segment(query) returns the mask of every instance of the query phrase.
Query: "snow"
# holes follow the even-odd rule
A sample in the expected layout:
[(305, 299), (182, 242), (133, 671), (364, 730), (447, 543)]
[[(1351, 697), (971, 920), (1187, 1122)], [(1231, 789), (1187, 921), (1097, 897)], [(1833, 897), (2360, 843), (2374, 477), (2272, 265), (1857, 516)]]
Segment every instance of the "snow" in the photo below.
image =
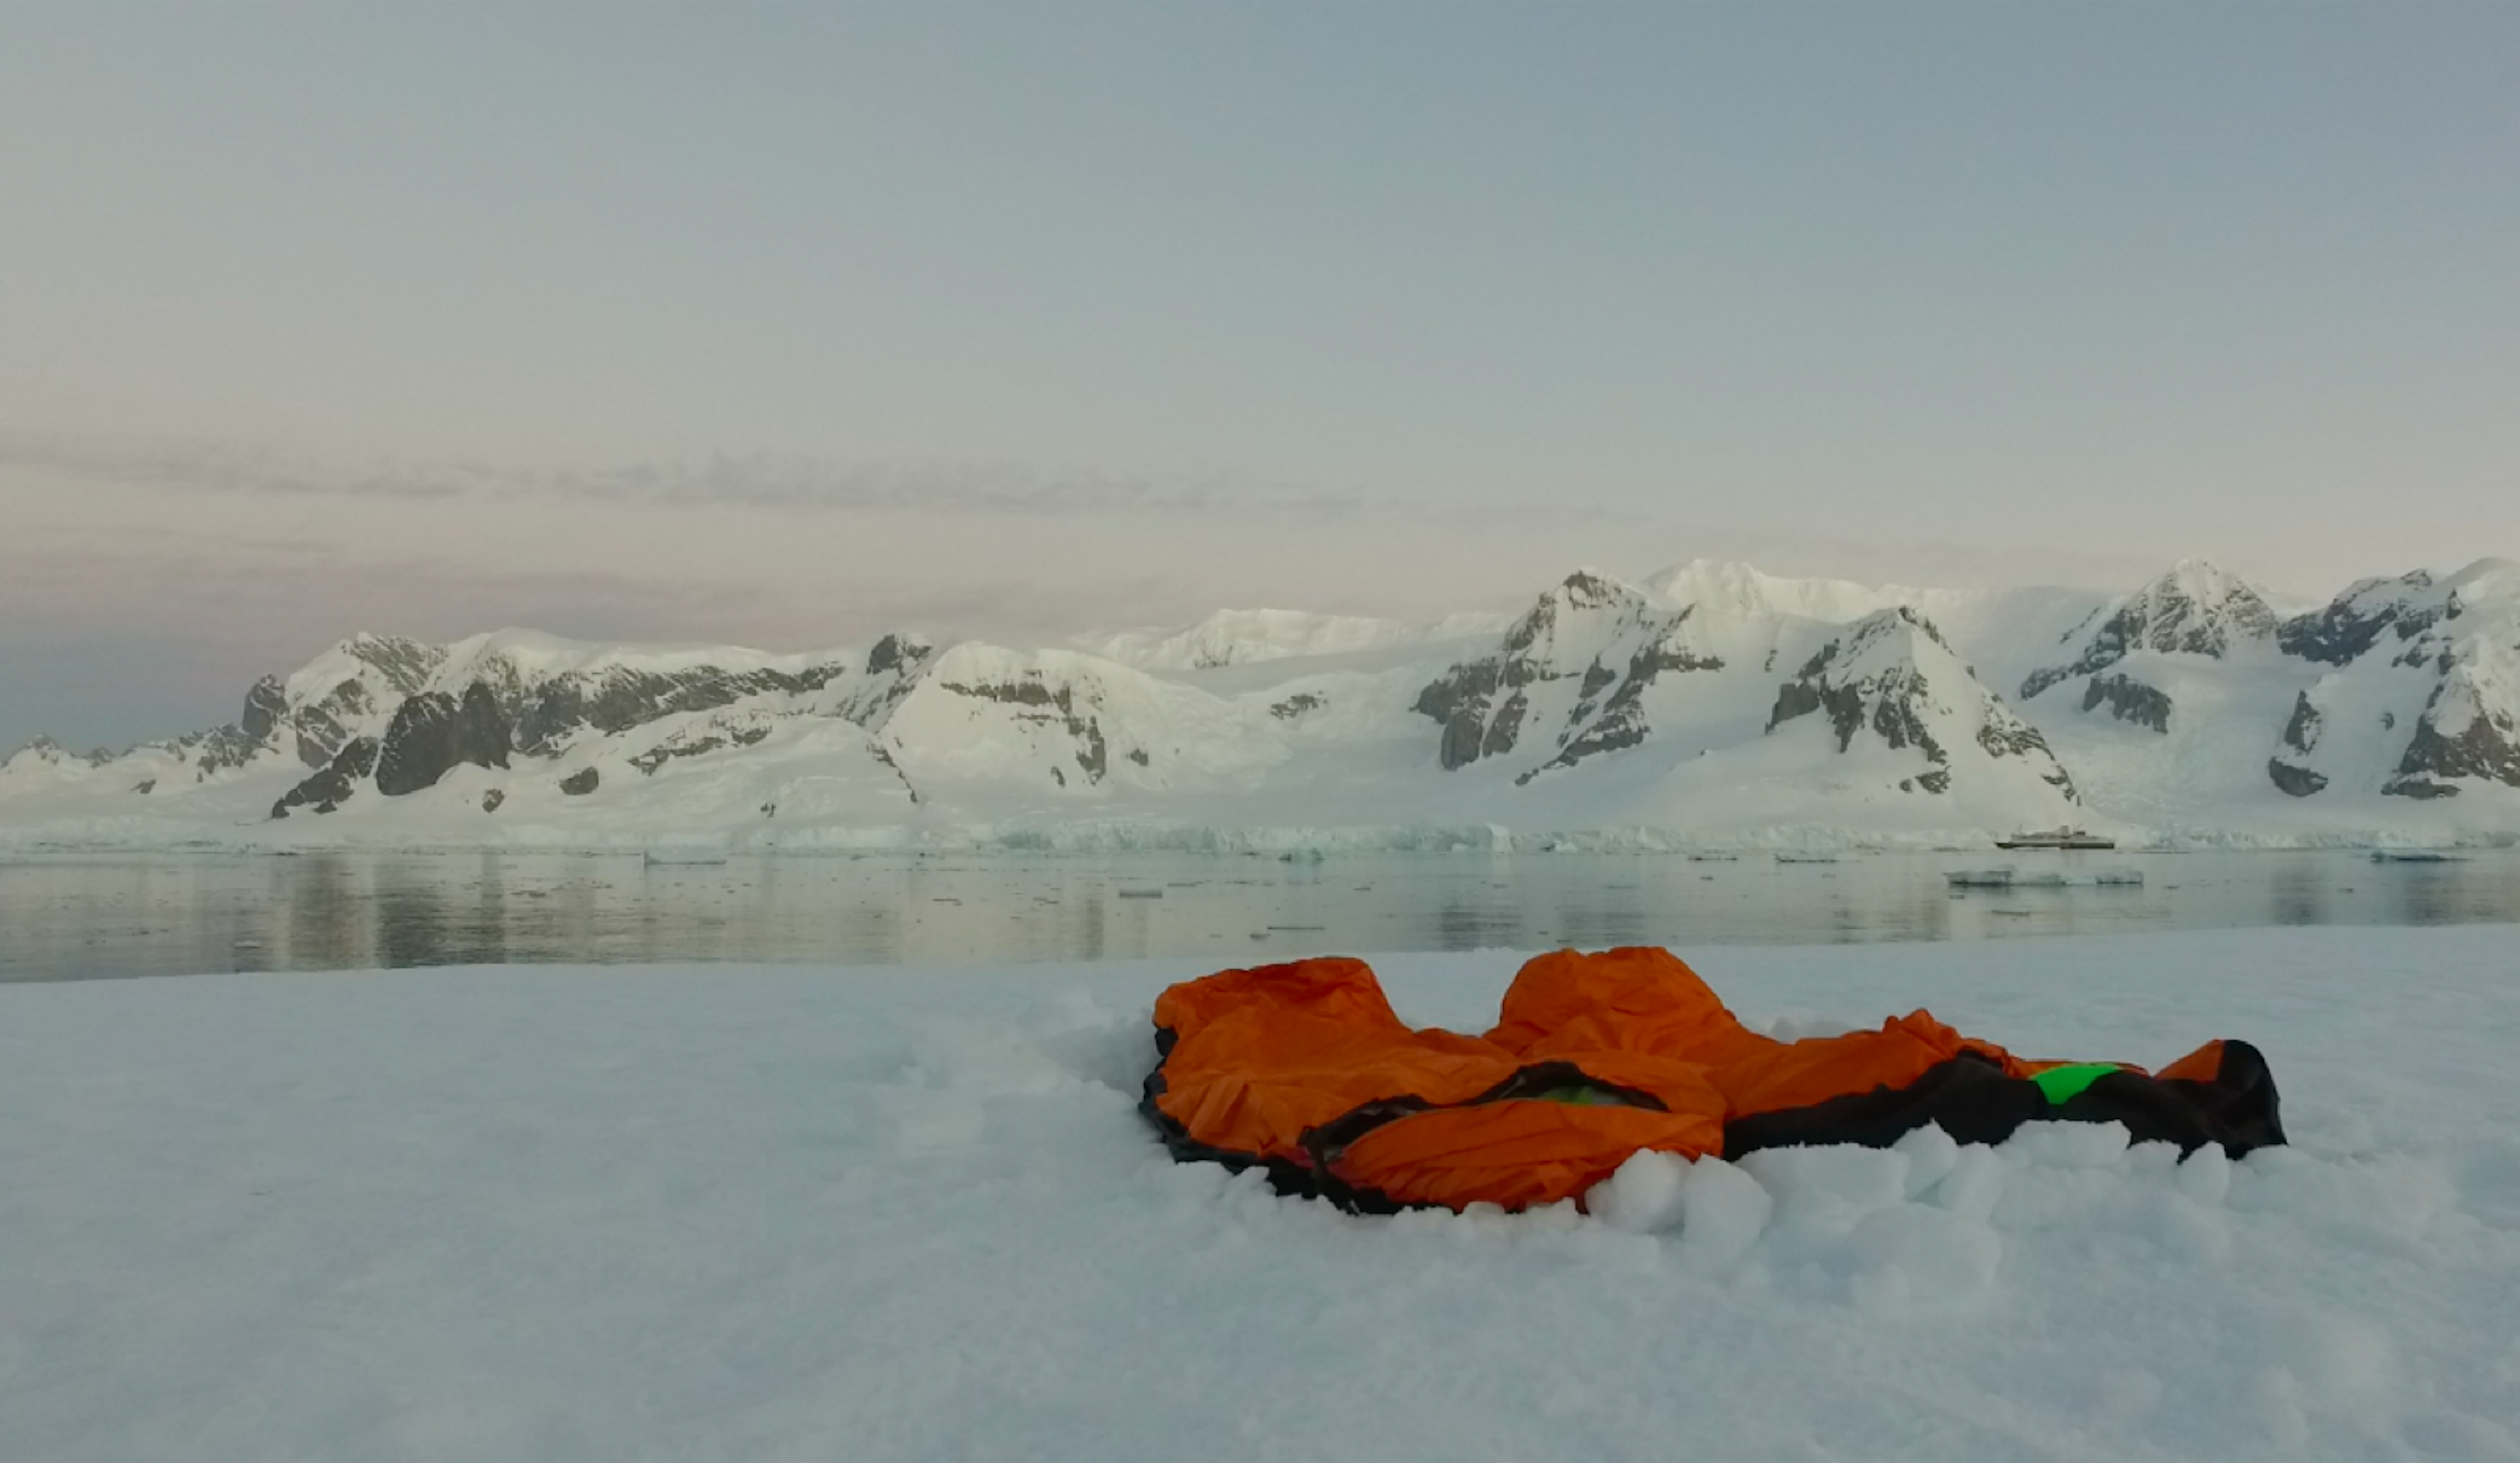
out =
[(1283, 724), (1259, 704), (1231, 700), (1083, 653), (1058, 650), (1024, 651), (968, 642), (945, 650), (882, 725), (890, 752), (916, 782), (926, 780), (1012, 787), (1019, 797), (1083, 796), (1101, 786), (1165, 791), (1178, 787), (1247, 785), (1288, 754)]
[(1142, 670), (1161, 672), (1204, 671), (1303, 657), (1340, 656), (1500, 634), (1510, 616), (1467, 611), (1429, 623), (1312, 613), (1285, 609), (1224, 609), (1189, 627), (1143, 629), (1080, 637), (1074, 643), (1079, 649)]
[[(1695, 559), (1631, 584), (1589, 570), (1540, 592), (1513, 620), (1478, 612), (1422, 624), (1268, 609), (1224, 611), (1187, 629), (1123, 633), (1070, 648), (963, 643), (777, 654), (736, 647), (604, 644), (506, 629), (441, 646), (358, 635), (276, 682), (284, 706), (260, 744), (239, 731), (150, 745), (102, 761), (38, 746), (0, 762), (0, 848), (632, 848), (698, 839), (730, 848), (1444, 848), (1463, 829), (1505, 828), (1514, 848), (1972, 847), (2004, 830), (2077, 820), (2131, 847), (2500, 843), (2520, 836), (2520, 789), (2472, 750), (2452, 798), (2391, 796), (2416, 735), (2506, 742), (2520, 720), (2520, 566), (2502, 559), (2358, 584), (2310, 619), (2267, 635), (2264, 597), (2214, 564), (2188, 559), (2130, 596), (2070, 589), (1933, 590), (1778, 577), (1739, 563)], [(512, 711), (555, 687), (562, 702), (622, 700), (641, 724), (563, 722), (497, 769), (470, 768), (396, 799), (365, 785), (336, 811), (271, 821), (270, 809), (349, 737), (382, 735), (409, 693), (456, 695), (486, 683)], [(1884, 685), (1921, 683), (1950, 775), (1944, 792), (1922, 786), (1926, 764), (1869, 734), (1842, 742), (1813, 717), (1774, 723), (1780, 690), (1824, 646), (1880, 653), (1858, 669)], [(1498, 671), (1485, 731), (1514, 717), (1519, 735), (1456, 768), (1443, 766), (1447, 722), (1419, 709), (1428, 687), (1480, 664)], [(2094, 654), (2169, 702), (2167, 733), (2086, 704)], [(2040, 755), (1984, 753), (1973, 729), (2008, 730), (2015, 715), (2039, 732), (2079, 798), (2069, 803)], [(2279, 740), (2302, 696), (2321, 715), (2307, 752)], [(1883, 636), (1906, 609), (1936, 634)], [(2272, 780), (2277, 759), (2296, 791), (2311, 773), (2324, 785), (2297, 798)], [(598, 788), (565, 796), (559, 783), (592, 770)], [(2024, 700), (2012, 694), (2041, 672), (2064, 675)]]
[(2434, 730), (2444, 738), (2463, 737), (2477, 720), (2492, 720), (2506, 731), (2520, 720), (2520, 644), (2507, 648), (2480, 639), (2463, 647), (2460, 659), (2444, 674), (2427, 716)]
[[(2293, 1145), (2233, 1162), (2129, 1144), (2118, 1128), (2040, 1126), (1991, 1150), (1919, 1133), (1894, 1149), (1772, 1151), (1737, 1164), (1640, 1157), (1593, 1195), (1592, 1210), (1354, 1218), (1162, 1153), (1133, 1110), (1154, 993), (1196, 970), (1177, 962), (1012, 969), (494, 969), (226, 976), (0, 989), (0, 1457), (2520, 1457), (2520, 1080), (2511, 928), (2426, 930), (2319, 929), (1946, 946), (1715, 950), (1696, 962), (1748, 1021), (1790, 1034), (1850, 1028), (1918, 1005), (2026, 1054), (2163, 1061), (2214, 1034), (2257, 1041), (2283, 1086)], [(1398, 1007), (1412, 1021), (1482, 1027), (1519, 956), (1486, 953), (1378, 960)]]
[(1849, 622), (1907, 601), (1905, 592), (1871, 588), (1845, 581), (1811, 578), (1788, 578), (1767, 574), (1746, 563), (1696, 558), (1647, 577), (1643, 587), (1660, 599), (1671, 604), (1698, 604), (1715, 615), (1734, 619), (1791, 616), (1830, 623)]

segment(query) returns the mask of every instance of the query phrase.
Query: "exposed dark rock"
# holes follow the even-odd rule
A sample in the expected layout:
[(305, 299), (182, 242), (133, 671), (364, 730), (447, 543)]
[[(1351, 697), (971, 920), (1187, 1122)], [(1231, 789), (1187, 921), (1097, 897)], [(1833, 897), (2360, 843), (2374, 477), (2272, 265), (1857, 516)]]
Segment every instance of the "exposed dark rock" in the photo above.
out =
[(376, 670), (393, 691), (406, 696), (417, 692), (444, 664), (448, 654), (442, 647), (400, 637), (360, 634), (342, 646), (360, 661)]
[[(1796, 680), (1780, 687), (1765, 731), (1771, 732), (1783, 724), (1815, 712), (1826, 712), (1840, 752), (1847, 751), (1868, 722), (1886, 745), (1895, 748), (1917, 748), (1937, 767), (1948, 764), (1948, 755), (1926, 727), (1917, 707), (1928, 689), (1924, 677), (1909, 661), (1875, 676), (1843, 680), (1827, 674), (1850, 641), (1875, 632), (1868, 621), (1848, 634), (1828, 643), (1799, 669)], [(1894, 612), (1940, 643), (1939, 634), (1925, 621), (1903, 607)]]
[[(1522, 740), (1535, 702), (1527, 688), (1579, 677), (1573, 706), (1556, 732), (1557, 751), (1551, 760), (1516, 776), (1519, 783), (1552, 770), (1570, 767), (1587, 757), (1639, 744), (1649, 736), (1642, 696), (1659, 674), (1722, 669), (1721, 658), (1696, 655), (1678, 636), (1696, 608), (1692, 605), (1666, 616), (1636, 589), (1579, 572), (1551, 592), (1509, 629), (1497, 655), (1456, 666), (1421, 691), (1414, 709), (1445, 725), (1438, 757), (1446, 771), (1513, 752)], [(1580, 668), (1552, 658), (1574, 653), (1559, 646), (1562, 616), (1580, 611), (1608, 615), (1613, 653), (1625, 658), (1624, 668), (1592, 652)]]
[(1991, 694), (1986, 719), (1974, 738), (1991, 757), (2020, 757), (2035, 763), (2045, 761), (2049, 767), (2041, 779), (2057, 788), (2070, 801), (2079, 801), (2079, 795), (2067, 771), (2040, 732)]
[[(1077, 764), (1086, 773), (1089, 782), (1098, 783), (1103, 778), (1107, 766), (1107, 749), (1097, 719), (1089, 718), (1085, 721), (1081, 733), (1085, 745), (1076, 755)], [(1075, 728), (1071, 719), (1071, 732)]]
[(1632, 661), (1630, 672), (1598, 714), (1587, 720), (1582, 707), (1556, 756), (1547, 764), (1518, 776), (1516, 783), (1526, 783), (1546, 772), (1573, 767), (1585, 759), (1642, 744), (1647, 738), (1650, 730), (1643, 713), (1642, 694), (1655, 673), (1649, 658), (1654, 652), (1648, 648)]
[(2456, 786), (2435, 782), (2419, 777), (2396, 777), (2383, 785), (2383, 794), (2422, 800), (2456, 797), (2461, 789)]
[(488, 685), (475, 681), (459, 700), (442, 692), (426, 692), (407, 698), (397, 710), (383, 737), (376, 775), (378, 790), (385, 796), (402, 796), (433, 785), (458, 764), (503, 769), (509, 766), (511, 743), (509, 724)]
[(933, 654), (933, 646), (918, 638), (889, 633), (878, 641), (870, 652), (866, 668), (869, 677), (879, 676), (891, 671), (915, 669)]
[(1496, 757), (1511, 751), (1516, 743), (1523, 720), (1529, 708), (1529, 699), (1520, 688), (1515, 688), (1498, 709), (1480, 743), (1479, 756)]
[(1003, 682), (971, 684), (938, 682), (942, 689), (958, 694), (1009, 704), (1035, 706), (1055, 706), (1064, 714), (1072, 709), (1072, 692), (1065, 685), (1053, 688), (1036, 675), (1028, 674), (1016, 679)]
[[(2306, 689), (2297, 693), (2293, 709), (2279, 737), (2280, 746), (2296, 756), (2307, 756), (2315, 749), (2323, 731), (2323, 717)], [(2322, 790), (2330, 781), (2324, 775), (2287, 760), (2280, 750), (2268, 764), (2268, 776), (2278, 789), (2293, 797), (2309, 797)]]
[(1486, 734), (1491, 699), (1500, 686), (1500, 667), (1495, 658), (1453, 666), (1445, 676), (1422, 689), (1413, 709), (1444, 724), (1440, 750), (1441, 767), (1451, 772), (1478, 759)]
[[(309, 767), (323, 770), (347, 743), (356, 726), (404, 697), (418, 692), (445, 662), (446, 652), (440, 647), (401, 638), (361, 635), (343, 643), (338, 648), (367, 668), (368, 676), (346, 676), (324, 694), (278, 714), (273, 732), (289, 732), (297, 757)], [(387, 693), (382, 701), (371, 690), (369, 676)]]
[(2318, 663), (2345, 665), (2359, 658), (2391, 630), (2402, 641), (2410, 640), (2436, 624), (2458, 617), (2464, 607), (2454, 591), (2438, 602), (2420, 603), (2414, 598), (2435, 584), (2429, 572), (2417, 570), (2395, 581), (2368, 581), (2342, 595), (2319, 611), (2296, 617), (2277, 628), (2277, 645), (2287, 654)]
[(491, 788), (484, 792), (481, 804), (483, 813), (495, 813), (506, 801), (506, 791), (500, 788)]
[(35, 753), (41, 761), (52, 763), (86, 763), (93, 768), (100, 768), (120, 755), (127, 755), (109, 748), (92, 748), (76, 754), (51, 737), (36, 737), (9, 756), (13, 758), (20, 753)]
[(2172, 700), (2164, 691), (2121, 674), (2093, 677), (2088, 686), (2082, 708), (2088, 712), (2106, 704), (2116, 719), (2167, 734), (2172, 711)]
[(630, 764), (645, 776), (652, 776), (669, 760), (698, 756), (733, 746), (750, 746), (764, 740), (773, 729), (765, 725), (750, 725), (717, 730), (698, 734), (679, 733), (629, 759)]
[[(888, 748), (878, 739), (870, 736), (867, 744), (870, 751), (877, 761), (893, 772), (900, 780), (911, 803), (918, 806), (922, 800), (920, 792), (900, 767)], [(775, 805), (766, 805), (764, 811), (766, 816), (775, 815)]]
[(571, 796), (583, 796), (594, 792), (600, 784), (600, 771), (593, 767), (588, 767), (562, 779), (559, 785), (563, 794)]
[(1142, 748), (1133, 748), (1125, 754), (1130, 761), (1142, 767), (1150, 766), (1150, 758), (1148, 753)]
[(1561, 604), (1568, 611), (1625, 607), (1642, 602), (1642, 597), (1629, 587), (1580, 571), (1566, 579), (1508, 629), (1502, 646), (1509, 659), (1532, 649), (1542, 639), (1554, 633)]
[(253, 686), (247, 696), (240, 724), (245, 734), (257, 744), (270, 740), (288, 709), (285, 687), (277, 677), (265, 676)]
[(230, 725), (193, 738), (192, 756), (199, 776), (203, 776), (247, 765), (265, 746), (262, 741), (248, 734), (242, 727)]
[(1588, 757), (1625, 749), (1640, 744), (1646, 738), (1646, 729), (1641, 718), (1604, 718), (1584, 729), (1576, 737), (1565, 744), (1552, 761), (1518, 776), (1516, 783), (1527, 783), (1546, 772), (1570, 768)]
[(133, 789), (139, 795), (148, 795), (153, 792), (158, 784), (158, 778), (147, 778), (139, 782)]
[[(1818, 650), (1797, 672), (1796, 680), (1781, 687), (1765, 731), (1772, 732), (1781, 724), (1818, 711), (1826, 711), (1841, 753), (1848, 749), (1868, 719), (1884, 743), (1893, 748), (1918, 747), (1936, 765), (1947, 763), (1949, 758), (1924, 724), (1917, 706), (1928, 690), (1925, 679), (1910, 660), (1876, 676), (1843, 680), (1827, 673), (1852, 641), (1880, 633), (1870, 619)], [(1940, 634), (1931, 624), (1903, 606), (1891, 612), (1942, 644)]]
[[(2437, 687), (2414, 731), (2393, 779), (2383, 792), (2418, 797), (2441, 796), (2456, 790), (2449, 787), (2438, 792), (2401, 791), (2401, 783), (2425, 777), (2486, 779), (2520, 787), (2520, 732), (2509, 716), (2481, 704), (2473, 685), (2452, 680)], [(2440, 727), (2455, 713), (2457, 731), (2446, 734)]]
[(1270, 709), (1273, 716), (1282, 720), (1293, 720), (1321, 707), (1325, 702), (1321, 695), (1310, 692), (1299, 692), (1272, 705)]
[[(1045, 708), (1041, 714), (1017, 718), (1043, 724), (1058, 723), (1078, 744), (1075, 761), (1091, 782), (1100, 783), (1107, 769), (1107, 748), (1097, 717), (1077, 712), (1071, 687), (1064, 683), (1052, 687), (1036, 673), (1028, 672), (1012, 679), (990, 683), (965, 684), (939, 681), (934, 684), (947, 692), (1019, 706)], [(1054, 767), (1053, 774), (1061, 787), (1067, 782), (1063, 774)]]
[[(1500, 654), (1451, 668), (1447, 675), (1421, 691), (1415, 709), (1446, 724), (1438, 757), (1445, 770), (1455, 770), (1478, 759), (1508, 754), (1515, 748), (1530, 702), (1521, 687), (1572, 673), (1553, 669), (1536, 650), (1546, 639), (1553, 643), (1561, 611), (1642, 607), (1642, 595), (1581, 571), (1545, 596), (1507, 631)], [(1596, 660), (1587, 675), (1602, 671)]]
[(1700, 656), (1673, 643), (1668, 630), (1675, 630), (1694, 612), (1692, 605), (1674, 620), (1663, 638), (1632, 659), (1629, 670), (1630, 682), (1650, 681), (1664, 673), (1686, 673), (1722, 670), (1726, 663), (1720, 656), (1708, 655)]
[[(1822, 709), (1827, 703), (1820, 687), (1799, 679), (1780, 686), (1764, 731), (1772, 734), (1778, 727)], [(1855, 720), (1860, 725), (1860, 711)]]
[[(1915, 653), (1919, 638), (1950, 651), (1937, 627), (1912, 609), (1899, 607), (1867, 617), (1818, 650), (1778, 691), (1767, 727), (1768, 732), (1808, 715), (1825, 714), (1841, 753), (1868, 731), (1887, 747), (1919, 749), (1929, 770), (1900, 784), (1906, 789), (1941, 794), (1951, 787), (1952, 756), (1933, 733), (1925, 713), (1933, 704), (1929, 684)], [(2016, 716), (1997, 697), (1970, 679), (1965, 688), (1983, 701), (1975, 741), (1991, 757), (2020, 757), (2045, 768), (2040, 776), (2072, 801), (2078, 797), (2070, 778), (2038, 731)], [(1890, 658), (1870, 653), (1891, 637), (1905, 634), (1916, 639), (1889, 643), (1902, 653)], [(1868, 664), (1876, 668), (1858, 675), (1855, 668)]]
[(300, 760), (311, 767), (324, 768), (350, 740), (349, 725), (374, 713), (377, 703), (362, 681), (351, 679), (340, 682), (321, 699), (301, 705), (288, 720), (294, 734), (294, 748)]
[(2220, 657), (2227, 655), (2236, 641), (2265, 637), (2275, 629), (2274, 613), (2249, 586), (2206, 564), (2183, 564), (2133, 596), (2101, 624), (2072, 662), (2032, 672), (2019, 689), (2024, 701), (2062, 682), (2103, 670), (2138, 649)]
[(373, 737), (357, 737), (345, 745), (325, 768), (306, 778), (274, 804), (272, 818), (285, 819), (292, 807), (311, 806), (316, 813), (330, 813), (354, 793), (359, 783), (375, 774), (381, 744)]
[[(735, 672), (709, 667), (668, 673), (639, 671), (623, 667), (557, 676), (523, 690), (515, 725), (515, 750), (532, 756), (555, 756), (580, 732), (613, 734), (675, 714), (714, 710), (753, 696), (774, 693), (797, 694), (818, 690), (849, 673), (845, 664), (813, 665), (796, 674), (770, 670)], [(895, 665), (908, 649), (888, 637)]]

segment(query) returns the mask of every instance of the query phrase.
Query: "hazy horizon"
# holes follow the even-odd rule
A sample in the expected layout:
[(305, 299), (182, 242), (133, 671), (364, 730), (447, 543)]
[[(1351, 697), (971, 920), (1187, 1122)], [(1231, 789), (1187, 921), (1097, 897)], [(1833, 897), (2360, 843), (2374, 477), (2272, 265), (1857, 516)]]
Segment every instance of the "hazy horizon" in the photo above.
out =
[(2356, 578), (2519, 554), (2520, 198), (2506, 180), (2520, 133), (2520, 9), (2504, 6), (1367, 6), (367, 7), (126, 4), (0, 11), (0, 143), (13, 222), (0, 236), (0, 750), (40, 732), (120, 743), (228, 719), (246, 686), (361, 628), (442, 639), (517, 623), (578, 637), (834, 646), (897, 627), (1036, 639), (1256, 605), (1412, 617), (1512, 603), (1582, 563), (1634, 575), (1701, 554), (1870, 583), (2134, 585), (2196, 554), (2292, 596), (2322, 598)]

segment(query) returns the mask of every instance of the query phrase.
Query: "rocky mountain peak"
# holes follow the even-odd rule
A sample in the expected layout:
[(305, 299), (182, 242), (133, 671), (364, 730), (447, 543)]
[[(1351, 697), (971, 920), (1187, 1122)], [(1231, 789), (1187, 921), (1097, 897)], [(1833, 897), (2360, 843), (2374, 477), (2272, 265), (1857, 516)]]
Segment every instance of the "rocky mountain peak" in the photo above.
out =
[(2277, 643), (2284, 653), (2317, 663), (2340, 666), (2350, 664), (2382, 643), (2387, 634), (2397, 643), (2408, 642), (2446, 620), (2457, 618), (2463, 607), (2457, 589), (2438, 584), (2431, 572), (2419, 569), (2397, 577), (2360, 580), (2319, 609), (2291, 619), (2278, 628)]
[(339, 643), (338, 652), (375, 670), (394, 691), (407, 695), (420, 690), (447, 660), (447, 648), (406, 638), (360, 632)]
[(867, 658), (866, 671), (869, 676), (878, 676), (897, 671), (907, 673), (914, 670), (934, 653), (934, 644), (922, 637), (901, 633), (892, 633), (884, 636), (872, 647)]
[(2067, 640), (2079, 648), (2068, 660), (2035, 671), (2024, 680), (2020, 693), (2024, 701), (2062, 682), (2102, 671), (2138, 650), (2225, 658), (2242, 643), (2267, 639), (2276, 631), (2275, 616), (2260, 591), (2240, 577), (2204, 558), (2188, 558), (2095, 616), (2093, 627)]
[(1497, 654), (1457, 665), (1420, 691), (1414, 710), (1444, 725), (1438, 757), (1446, 771), (1513, 753), (1525, 743), (1527, 727), (1552, 742), (1552, 754), (1525, 770), (1518, 780), (1642, 742), (1648, 732), (1642, 698), (1662, 674), (1722, 669), (1723, 660), (1692, 645), (1684, 631), (1694, 608), (1669, 609), (1634, 586), (1592, 570), (1580, 570), (1548, 592), (1506, 632)]
[(1547, 593), (1505, 634), (1504, 648), (1508, 654), (1545, 660), (1558, 654), (1560, 639), (1571, 636), (1596, 638), (1645, 617), (1652, 605), (1644, 591), (1595, 570), (1577, 570)]
[[(690, 821), (768, 844), (854, 837), (906, 817), (931, 831), (1103, 803), (1115, 827), (1148, 819), (1303, 822), (1463, 817), (1520, 826), (1731, 826), (1765, 817), (1905, 831), (2025, 826), (2071, 817), (2087, 758), (2095, 819), (2322, 831), (2405, 826), (2495, 837), (2520, 820), (2520, 565), (2503, 559), (2364, 582), (2274, 629), (2258, 591), (2210, 561), (2185, 560), (2133, 593), (1868, 589), (1700, 559), (1642, 583), (1588, 568), (1534, 589), (1512, 614), (1485, 612), (1442, 626), (1257, 610), (1138, 635), (1143, 659), (1104, 649), (949, 645), (899, 633), (826, 653), (777, 653), (727, 646), (603, 644), (509, 630), (438, 645), (372, 634), (337, 643), (299, 671), (254, 684), (233, 725), (87, 757), (42, 742), (0, 765), (0, 804), (15, 828), (223, 831), (266, 809), (293, 818), (350, 807), (355, 838), (543, 836), (562, 825), (608, 837)], [(2035, 729), (1983, 683), (1974, 666), (2048, 685)], [(300, 824), (274, 836), (329, 838)]]
[(1949, 792), (1961, 756), (2020, 760), (2069, 802), (2076, 799), (2071, 779), (2040, 734), (1973, 678), (1930, 620), (1906, 606), (1893, 606), (1858, 620), (1822, 645), (1778, 690), (1767, 724), (1768, 733), (1814, 714), (1825, 716), (1840, 753), (1850, 753), (1865, 741), (1895, 751), (1921, 753), (1924, 769), (1898, 781), (1899, 790), (1938, 795)]

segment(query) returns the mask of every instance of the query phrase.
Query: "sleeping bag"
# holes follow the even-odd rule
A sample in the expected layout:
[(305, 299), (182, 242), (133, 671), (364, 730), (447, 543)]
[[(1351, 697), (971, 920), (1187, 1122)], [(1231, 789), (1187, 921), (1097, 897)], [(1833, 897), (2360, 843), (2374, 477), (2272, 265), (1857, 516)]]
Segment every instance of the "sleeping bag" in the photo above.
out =
[(1158, 1061), (1146, 1080), (1142, 1109), (1177, 1158), (1264, 1168), (1276, 1188), (1368, 1212), (1489, 1202), (1513, 1210), (1581, 1195), (1640, 1149), (1734, 1158), (1763, 1147), (1846, 1143), (1883, 1146), (1929, 1123), (1962, 1142), (1996, 1142), (2029, 1120), (2123, 1122), (2136, 1141), (2172, 1141), (2184, 1153), (2213, 1142), (2234, 1156), (2282, 1140), (2274, 1085), (2259, 1052), (2243, 1041), (2213, 1041), (2154, 1074), (2126, 1064), (2025, 1061), (1916, 1011), (1865, 1032), (1785, 1042), (1747, 1030), (1690, 968), (1665, 949), (1626, 948), (1593, 954), (1564, 950), (1526, 962), (1504, 997), (1498, 1026), (1476, 1037), (1401, 1022), (1365, 962), (1332, 956), (1218, 973), (1168, 988), (1153, 1007)]

